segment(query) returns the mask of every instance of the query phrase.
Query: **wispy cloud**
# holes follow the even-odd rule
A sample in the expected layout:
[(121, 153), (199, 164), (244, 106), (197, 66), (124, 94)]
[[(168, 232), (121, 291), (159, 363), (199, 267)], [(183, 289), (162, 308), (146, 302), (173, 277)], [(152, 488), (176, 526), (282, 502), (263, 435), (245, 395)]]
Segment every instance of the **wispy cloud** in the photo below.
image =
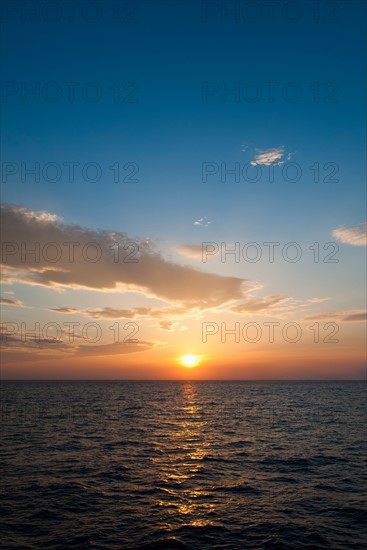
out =
[(230, 310), (236, 313), (247, 313), (252, 314), (257, 313), (262, 314), (279, 307), (289, 301), (288, 297), (281, 295), (272, 295), (259, 298), (251, 298), (245, 301), (230, 308)]
[(18, 307), (22, 307), (23, 305), (23, 303), (19, 300), (4, 298), (0, 298), (0, 304), (9, 305)]
[(95, 310), (87, 310), (82, 313), (94, 319), (134, 319), (138, 317), (161, 318), (176, 318), (185, 315), (185, 316), (197, 310), (183, 307), (173, 308), (166, 307), (160, 308), (142, 307), (138, 307), (130, 309), (122, 309), (107, 307)]
[(359, 322), (367, 320), (367, 312), (360, 310), (351, 310), (349, 311), (329, 312), (325, 312), (310, 316), (303, 319), (305, 321), (331, 320), (334, 320), (342, 323), (345, 322)]
[(50, 308), (50, 311), (52, 311), (65, 314), (71, 314), (78, 313), (78, 310), (74, 308), (64, 307), (53, 307), (55, 308)]
[(343, 243), (355, 246), (367, 246), (367, 222), (364, 222), (354, 226), (344, 227), (339, 228), (332, 231), (332, 235), (338, 240)]
[(155, 346), (154, 342), (142, 341), (138, 342), (117, 342), (108, 344), (96, 345), (81, 345), (77, 347), (75, 354), (77, 356), (99, 356), (116, 355), (141, 352), (146, 351), (153, 349)]
[(200, 226), (208, 227), (208, 226), (212, 224), (212, 223), (207, 217), (203, 217), (193, 222), (193, 225)]
[[(128, 309), (123, 309), (107, 307), (94, 310), (82, 309), (77, 309), (65, 307), (57, 307), (49, 309), (59, 313), (74, 314), (79, 314), (97, 320), (120, 319), (134, 319), (159, 320), (157, 326), (163, 330), (170, 331), (180, 331), (188, 329), (178, 323), (183, 318), (200, 318), (203, 311), (197, 308), (173, 307), (163, 307), (159, 308), (147, 307), (139, 307)], [(73, 338), (79, 337), (73, 331)]]

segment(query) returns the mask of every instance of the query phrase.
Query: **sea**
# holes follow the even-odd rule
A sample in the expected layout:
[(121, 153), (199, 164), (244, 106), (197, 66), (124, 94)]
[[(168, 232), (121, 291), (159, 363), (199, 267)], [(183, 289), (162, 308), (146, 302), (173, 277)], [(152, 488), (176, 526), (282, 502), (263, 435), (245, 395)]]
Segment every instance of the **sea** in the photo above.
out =
[(367, 514), (366, 383), (362, 381), (349, 382), (145, 381), (8, 381), (1, 383), (1, 422), (2, 428), (0, 538), (3, 549), (188, 549), (192, 550), (221, 549), (367, 549)]

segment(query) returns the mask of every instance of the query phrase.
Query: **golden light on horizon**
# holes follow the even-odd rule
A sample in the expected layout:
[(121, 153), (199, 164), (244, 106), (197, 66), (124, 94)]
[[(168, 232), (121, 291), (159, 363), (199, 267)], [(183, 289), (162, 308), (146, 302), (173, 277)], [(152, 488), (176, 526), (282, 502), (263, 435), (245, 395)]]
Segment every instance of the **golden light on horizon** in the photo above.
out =
[(179, 358), (179, 361), (181, 365), (187, 368), (192, 368), (198, 366), (200, 362), (200, 356), (191, 354), (189, 354), (183, 356)]

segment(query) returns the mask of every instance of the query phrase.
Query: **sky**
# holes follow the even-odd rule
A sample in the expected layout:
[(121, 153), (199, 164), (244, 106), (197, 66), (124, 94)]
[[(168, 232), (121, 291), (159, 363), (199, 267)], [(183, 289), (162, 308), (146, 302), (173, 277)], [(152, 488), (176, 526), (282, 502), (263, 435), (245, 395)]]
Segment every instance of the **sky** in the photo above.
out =
[(1, 166), (2, 238), (2, 378), (16, 379), (365, 379), (366, 261), (366, 58), (366, 2), (207, 2), (193, 1), (105, 2), (2, 2)]

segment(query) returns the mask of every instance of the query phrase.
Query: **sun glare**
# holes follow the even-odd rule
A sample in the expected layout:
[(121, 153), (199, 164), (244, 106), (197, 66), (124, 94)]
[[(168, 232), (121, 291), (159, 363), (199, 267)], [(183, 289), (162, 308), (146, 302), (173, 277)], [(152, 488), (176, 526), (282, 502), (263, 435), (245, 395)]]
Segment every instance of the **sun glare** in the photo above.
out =
[(185, 367), (190, 368), (196, 367), (200, 362), (200, 356), (196, 355), (185, 355), (179, 358), (179, 360), (180, 364)]

